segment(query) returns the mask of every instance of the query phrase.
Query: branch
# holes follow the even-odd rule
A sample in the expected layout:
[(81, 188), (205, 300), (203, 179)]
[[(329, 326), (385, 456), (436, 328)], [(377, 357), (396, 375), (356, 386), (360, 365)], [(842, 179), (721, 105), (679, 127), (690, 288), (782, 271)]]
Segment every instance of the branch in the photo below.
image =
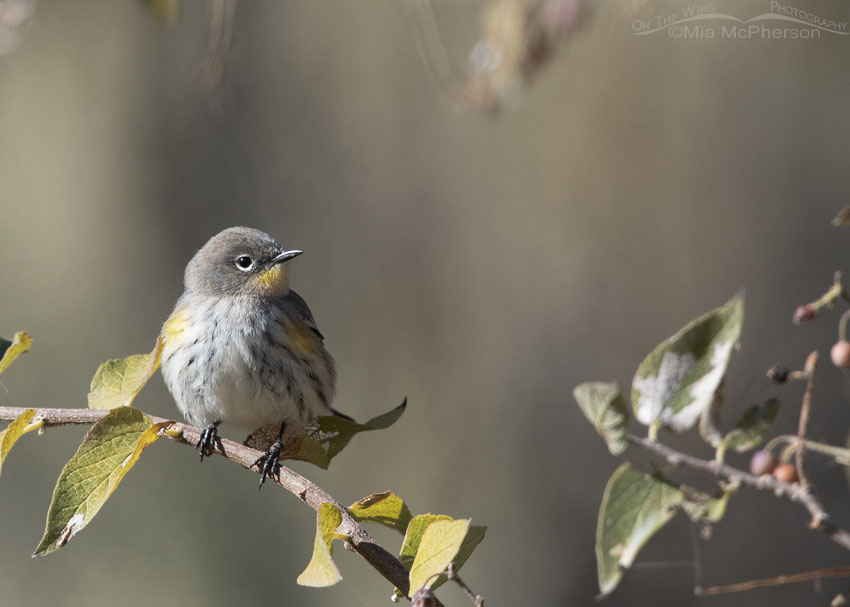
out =
[(797, 483), (783, 483), (768, 475), (757, 476), (730, 466), (716, 460), (703, 460), (675, 450), (667, 446), (647, 438), (629, 435), (627, 441), (660, 456), (673, 465), (682, 465), (731, 482), (737, 482), (760, 490), (771, 491), (779, 497), (784, 497), (805, 507), (812, 518), (808, 527), (824, 534), (844, 548), (850, 551), (850, 533), (831, 522), (830, 517), (818, 499), (809, 488)]
[(700, 596), (705, 596), (744, 591), (761, 588), (823, 579), (829, 577), (850, 577), (850, 567), (834, 567), (825, 569), (782, 575), (774, 577), (757, 579), (731, 584), (699, 588), (696, 594)]
[(812, 399), (815, 383), (816, 372), (818, 361), (818, 351), (813, 351), (808, 357), (805, 364), (804, 371), (807, 377), (807, 384), (803, 397), (799, 419), (797, 441), (797, 446), (795, 456), (797, 474), (803, 488), (808, 488), (809, 483), (805, 475), (803, 463), (805, 448), (805, 435), (810, 413)]
[[(361, 556), (376, 570), (406, 595), (410, 594), (408, 572), (398, 559), (374, 541), (365, 529), (353, 519), (344, 506), (321, 488), (287, 467), (281, 465), (279, 478), (270, 479), (278, 484), (317, 511), (322, 503), (333, 503), (342, 514), (342, 522), (336, 531), (348, 538), (346, 546)], [(32, 421), (42, 420), (44, 427), (67, 425), (92, 425), (106, 415), (109, 411), (77, 408), (62, 409), (56, 408), (35, 408), (36, 416)], [(227, 459), (237, 463), (248, 469), (262, 453), (244, 445), (225, 439), (216, 444), (214, 451)], [(169, 428), (176, 433), (167, 432), (162, 434), (179, 443), (195, 447), (201, 431), (197, 428), (187, 424), (176, 422)], [(0, 422), (11, 422), (28, 409), (19, 407), (0, 407)], [(156, 423), (168, 421), (164, 418), (149, 416)]]
[(461, 588), (473, 604), (476, 607), (484, 607), (484, 597), (478, 595), (472, 591), (469, 587), (458, 575), (454, 567), (454, 563), (450, 563), (447, 570), (447, 576), (448, 580), (455, 581)]

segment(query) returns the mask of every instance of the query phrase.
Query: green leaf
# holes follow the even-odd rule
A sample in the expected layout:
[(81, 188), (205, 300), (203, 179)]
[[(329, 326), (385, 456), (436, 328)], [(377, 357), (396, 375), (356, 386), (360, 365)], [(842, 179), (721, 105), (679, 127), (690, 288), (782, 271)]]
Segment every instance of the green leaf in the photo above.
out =
[(573, 394), (581, 410), (607, 444), (610, 452), (614, 455), (619, 455), (624, 451), (627, 445), (626, 437), (628, 432), (628, 411), (619, 387), (616, 383), (596, 382), (589, 382), (578, 385), (574, 390)]
[(405, 533), (412, 516), (406, 504), (398, 497), (390, 492), (384, 492), (367, 496), (348, 507), (349, 512), (353, 518), (359, 522), (375, 522), (396, 530), (400, 533)]
[(436, 521), (451, 521), (452, 517), (445, 515), (424, 514), (413, 517), (408, 525), (403, 542), (399, 557), (400, 561), (405, 568), (409, 570), (413, 563), (423, 535), (428, 526)]
[(737, 491), (739, 485), (729, 485), (719, 497), (713, 497), (705, 493), (694, 491), (684, 492), (684, 499), (682, 503), (682, 508), (691, 520), (697, 523), (716, 523), (720, 521), (725, 514), (729, 499), (733, 493)]
[(624, 569), (628, 569), (633, 563), (637, 553), (654, 534), (675, 515), (677, 508), (684, 499), (682, 492), (659, 478), (638, 472), (625, 462), (614, 472), (606, 487), (599, 513), (596, 537), (596, 550), (599, 588), (602, 596), (609, 594), (619, 583)]
[(28, 409), (22, 413), (4, 430), (0, 434), (0, 469), (2, 469), (2, 465), (11, 449), (17, 441), (24, 433), (25, 429), (37, 412), (32, 409)]
[(121, 407), (112, 410), (90, 429), (74, 456), (65, 465), (58, 480), (48, 512), (45, 533), (33, 556), (46, 555), (62, 547), (91, 521), (138, 459), (144, 449), (159, 438), (159, 431), (172, 422), (153, 423), (147, 415), (131, 407)]
[(336, 506), (330, 503), (321, 503), (317, 515), (317, 527), (312, 558), (304, 571), (298, 576), (297, 581), (299, 585), (315, 587), (327, 587), (337, 583), (343, 578), (332, 558), (333, 542), (336, 530), (342, 521), (342, 514)]
[(15, 359), (21, 354), (28, 351), (31, 347), (32, 339), (26, 332), (16, 332), (11, 342), (0, 337), (0, 373), (4, 372)]
[(329, 466), (331, 460), (344, 448), (355, 435), (361, 432), (385, 429), (393, 425), (399, 418), (406, 408), (407, 400), (405, 399), (400, 405), (393, 409), (362, 424), (338, 416), (322, 416), (317, 418), (318, 430), (310, 435), (305, 435), (298, 451), (291, 459), (306, 461), (325, 469)]
[(92, 409), (112, 409), (116, 407), (129, 406), (159, 366), (162, 349), (164, 343), (161, 337), (157, 339), (155, 347), (152, 352), (145, 354), (137, 354), (121, 359), (112, 359), (101, 364), (97, 370), (91, 382), (90, 391), (88, 395), (88, 406)]
[(710, 404), (701, 414), (698, 427), (699, 433), (703, 440), (711, 446), (716, 448), (722, 441), (724, 437), (720, 427), (721, 413), (723, 408), (724, 400), (723, 394), (724, 390), (724, 380), (721, 381)]
[(639, 367), (633, 381), (631, 397), (635, 415), (642, 424), (649, 425), (659, 422), (677, 432), (683, 432), (691, 428), (710, 405), (726, 371), (732, 351), (739, 338), (743, 322), (744, 301), (742, 295), (737, 295), (723, 306), (701, 316), (655, 348), (644, 360)]
[(778, 416), (781, 404), (778, 399), (772, 398), (763, 404), (751, 407), (743, 413), (736, 426), (724, 439), (725, 448), (732, 448), (737, 452), (745, 452), (755, 448), (763, 441)]
[(433, 589), (438, 578), (431, 577), (444, 571), (455, 559), (467, 535), (470, 525), (469, 519), (435, 521), (428, 525), (423, 534), (412, 565), (410, 569), (409, 581), (411, 593), (427, 585)]

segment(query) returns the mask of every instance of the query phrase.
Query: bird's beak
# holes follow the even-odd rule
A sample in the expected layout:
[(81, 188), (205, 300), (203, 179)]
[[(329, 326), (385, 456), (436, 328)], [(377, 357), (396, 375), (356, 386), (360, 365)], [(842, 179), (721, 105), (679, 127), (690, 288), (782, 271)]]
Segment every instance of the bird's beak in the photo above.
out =
[(287, 251), (284, 251), (279, 254), (270, 260), (269, 267), (271, 267), (288, 261), (302, 254), (304, 252), (300, 250), (291, 250)]

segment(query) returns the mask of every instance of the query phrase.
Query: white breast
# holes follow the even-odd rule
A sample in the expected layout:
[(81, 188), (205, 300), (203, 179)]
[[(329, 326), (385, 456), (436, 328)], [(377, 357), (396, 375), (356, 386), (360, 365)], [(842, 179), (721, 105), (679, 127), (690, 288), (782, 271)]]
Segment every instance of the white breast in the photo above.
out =
[(201, 427), (220, 421), (239, 431), (250, 432), (262, 426), (280, 422), (306, 424), (316, 416), (330, 414), (329, 406), (318, 399), (302, 362), (292, 358), (281, 345), (286, 343), (278, 321), (283, 312), (276, 307), (262, 310), (238, 298), (193, 298), (191, 303), (181, 300), (174, 314), (184, 315), (179, 332), (164, 331), (167, 336), (162, 358), (163, 377), (181, 412), (190, 422)]

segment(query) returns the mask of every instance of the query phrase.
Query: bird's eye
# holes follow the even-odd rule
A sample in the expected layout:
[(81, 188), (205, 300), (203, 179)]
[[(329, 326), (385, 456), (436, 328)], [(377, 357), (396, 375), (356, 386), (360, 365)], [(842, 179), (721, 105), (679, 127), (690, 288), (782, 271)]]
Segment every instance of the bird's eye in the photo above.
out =
[(235, 259), (235, 263), (237, 267), (241, 270), (245, 272), (250, 271), (254, 267), (254, 263), (253, 259), (249, 256), (245, 255), (240, 255)]

